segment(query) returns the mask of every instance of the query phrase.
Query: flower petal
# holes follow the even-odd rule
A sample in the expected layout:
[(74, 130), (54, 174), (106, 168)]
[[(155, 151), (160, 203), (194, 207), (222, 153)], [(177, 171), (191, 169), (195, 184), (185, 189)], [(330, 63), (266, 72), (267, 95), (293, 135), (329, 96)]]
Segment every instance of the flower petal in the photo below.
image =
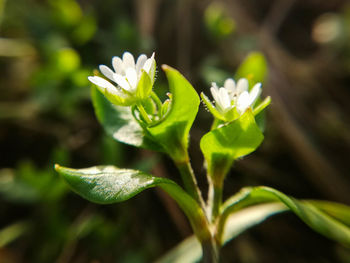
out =
[(260, 95), (262, 90), (261, 87), (261, 83), (257, 83), (257, 85), (256, 83), (250, 92), (249, 95), (249, 106), (252, 106), (258, 98)]
[(123, 63), (125, 71), (126, 69), (132, 67), (130, 68), (135, 68), (135, 62), (134, 58), (132, 54), (128, 52), (124, 52), (123, 55)]
[(115, 86), (103, 78), (96, 76), (89, 76), (88, 79), (89, 81), (98, 86), (104, 89), (118, 89)]
[(236, 92), (238, 95), (244, 92), (244, 91), (248, 91), (249, 85), (248, 80), (244, 78), (242, 78), (238, 80), (236, 87)]
[(140, 76), (141, 72), (141, 70), (143, 67), (147, 59), (147, 56), (145, 54), (141, 54), (138, 58), (136, 64), (136, 71), (138, 76)]
[(115, 73), (122, 75), (125, 74), (124, 69), (124, 67), (122, 59), (116, 56), (115, 55), (112, 59), (112, 63)]
[(237, 100), (237, 104), (236, 105), (237, 109), (240, 114), (242, 113), (250, 106), (249, 101), (249, 93), (247, 91), (243, 91), (239, 96)]
[(231, 78), (229, 78), (225, 80), (224, 84), (224, 88), (230, 93), (234, 93), (235, 91), (236, 86), (235, 81)]
[(137, 74), (134, 68), (127, 68), (126, 71), (126, 78), (129, 83), (132, 90), (132, 91), (136, 90), (138, 80), (137, 75)]
[(114, 81), (123, 89), (130, 92), (131, 88), (128, 82), (124, 76), (118, 74), (114, 74)]
[(151, 72), (152, 74), (152, 69), (154, 66), (155, 61), (154, 58), (155, 53), (153, 52), (152, 56), (148, 59), (146, 61), (143, 67), (143, 68), (150, 76), (151, 78), (152, 76)]
[(114, 72), (108, 67), (104, 65), (100, 65), (99, 68), (99, 69), (103, 75), (110, 79), (110, 80), (114, 80), (113, 76), (114, 74)]
[(219, 91), (219, 97), (220, 105), (224, 111), (225, 111), (231, 107), (231, 102), (228, 92), (225, 88), (220, 88)]
[(213, 82), (212, 84), (212, 88), (211, 86), (210, 90), (215, 101), (218, 101), (219, 99), (219, 90), (216, 84), (216, 83)]

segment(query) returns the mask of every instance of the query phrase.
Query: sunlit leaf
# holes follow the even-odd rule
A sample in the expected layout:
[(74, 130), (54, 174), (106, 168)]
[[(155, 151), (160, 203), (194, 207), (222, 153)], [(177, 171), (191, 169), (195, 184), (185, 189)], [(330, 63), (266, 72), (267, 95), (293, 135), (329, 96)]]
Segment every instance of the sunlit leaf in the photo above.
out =
[(173, 198), (188, 217), (197, 236), (209, 235), (205, 231), (206, 220), (203, 212), (195, 200), (191, 197), (180, 187), (174, 182), (168, 179), (164, 178), (155, 177), (140, 171), (128, 169), (120, 169), (114, 166), (98, 166), (82, 169), (72, 169), (56, 165), (55, 168), (72, 189), (78, 194), (89, 201), (101, 204), (111, 204), (125, 201), (136, 195), (146, 189), (158, 186), (168, 193)]
[(199, 96), (190, 83), (176, 70), (163, 64), (163, 69), (165, 72), (168, 79), (170, 91), (172, 95), (172, 101), (169, 113), (165, 116), (164, 120), (154, 126), (149, 127), (148, 129), (150, 133), (157, 142), (162, 145), (166, 152), (174, 159), (178, 161), (183, 161), (187, 156), (186, 150), (188, 146), (189, 131), (196, 116), (200, 102)]
[(249, 110), (238, 119), (226, 125), (209, 132), (203, 136), (200, 142), (200, 147), (207, 163), (209, 174), (214, 175), (218, 172), (223, 174), (229, 168), (233, 161), (254, 151), (259, 146), (263, 139), (263, 135), (256, 124), (252, 112)]

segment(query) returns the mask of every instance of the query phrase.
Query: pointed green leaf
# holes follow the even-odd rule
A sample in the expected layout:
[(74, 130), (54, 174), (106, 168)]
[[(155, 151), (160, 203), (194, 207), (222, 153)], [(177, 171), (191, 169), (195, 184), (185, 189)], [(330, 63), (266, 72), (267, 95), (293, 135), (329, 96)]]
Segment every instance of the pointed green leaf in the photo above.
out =
[[(243, 232), (252, 227), (259, 224), (272, 216), (289, 210), (289, 208), (284, 204), (280, 202), (272, 202), (249, 206), (250, 207), (243, 207), (253, 203), (246, 200), (245, 204), (234, 210), (235, 212), (230, 213), (226, 220), (225, 227), (222, 237), (222, 243), (223, 245), (235, 238)], [(188, 238), (187, 238), (155, 262), (158, 263), (173, 263), (188, 262), (190, 263), (199, 262), (202, 256), (202, 250), (200, 244), (194, 235)], [(342, 204), (324, 201), (313, 200), (311, 201), (300, 201), (303, 203), (310, 203), (330, 216), (334, 217), (348, 225), (350, 222), (350, 207)], [(247, 188), (235, 196), (236, 204), (247, 196), (252, 188)]]
[(174, 182), (168, 179), (164, 178), (155, 177), (137, 170), (126, 169), (122, 169), (112, 166), (98, 166), (82, 169), (72, 169), (56, 165), (55, 169), (75, 192), (89, 201), (101, 204), (110, 204), (125, 201), (146, 189), (158, 186), (168, 193), (178, 204), (190, 220), (193, 229), (197, 236), (204, 238), (208, 238), (209, 233), (207, 229), (205, 215), (195, 200), (191, 197), (179, 186)]
[(247, 110), (241, 117), (226, 125), (211, 131), (203, 136), (200, 142), (200, 147), (203, 153), (208, 166), (208, 173), (213, 176), (219, 174), (225, 174), (234, 160), (253, 152), (261, 143), (263, 139), (263, 135), (255, 122), (254, 117), (251, 110)]
[(188, 157), (187, 152), (189, 132), (193, 122), (197, 114), (200, 101), (199, 96), (190, 83), (176, 70), (166, 65), (162, 67), (166, 74), (169, 83), (169, 87), (172, 97), (171, 107), (168, 113), (162, 121), (154, 126), (148, 127), (149, 132), (158, 143), (162, 145), (166, 152), (175, 160), (179, 162), (185, 161)]
[(245, 59), (239, 67), (235, 75), (235, 79), (243, 78), (247, 78), (249, 80), (250, 86), (251, 88), (255, 84), (259, 82), (263, 83), (264, 82), (266, 78), (268, 73), (268, 69), (266, 60), (263, 54), (259, 52), (251, 52)]
[[(290, 210), (293, 212), (311, 228), (329, 238), (348, 246), (350, 246), (350, 228), (337, 219), (342, 215), (339, 212), (339, 207), (335, 210), (338, 217), (333, 217), (329, 210), (327, 211), (325, 207), (324, 210), (318, 209), (312, 202), (304, 201), (300, 201), (286, 195), (274, 189), (267, 187), (255, 187), (253, 188), (248, 188), (244, 189), (238, 194), (232, 197), (225, 202), (222, 207), (222, 215), (219, 224), (219, 233), (225, 233), (226, 224), (226, 219), (234, 212), (251, 205), (264, 202), (279, 202), (285, 205)], [(225, 242), (225, 234), (221, 235), (221, 242)]]
[(326, 201), (313, 200), (311, 201), (307, 201), (322, 211), (342, 222), (344, 224), (350, 227), (350, 207), (346, 205), (338, 203)]
[(92, 90), (92, 99), (96, 115), (99, 121), (109, 135), (113, 137), (117, 141), (138, 147), (150, 149), (158, 151), (162, 151), (162, 147), (158, 144), (153, 141), (150, 135), (147, 134), (141, 127), (137, 121), (133, 118), (130, 107), (117, 106), (113, 104), (105, 98), (97, 88), (93, 87)]

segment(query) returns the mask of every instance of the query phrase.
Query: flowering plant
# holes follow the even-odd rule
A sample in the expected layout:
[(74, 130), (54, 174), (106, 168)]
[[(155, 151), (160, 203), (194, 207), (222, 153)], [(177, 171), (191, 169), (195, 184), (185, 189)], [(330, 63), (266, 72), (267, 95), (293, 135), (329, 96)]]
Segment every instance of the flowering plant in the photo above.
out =
[(99, 166), (82, 169), (74, 169), (55, 165), (56, 169), (75, 192), (90, 201), (102, 204), (110, 204), (124, 201), (134, 196), (147, 188), (160, 187), (174, 199), (190, 221), (195, 237), (191, 237), (164, 257), (158, 262), (183, 262), (196, 261), (202, 258), (204, 262), (218, 262), (221, 247), (243, 231), (261, 222), (270, 216), (287, 210), (293, 212), (314, 230), (334, 240), (346, 245), (350, 246), (350, 222), (349, 218), (350, 208), (339, 204), (321, 201), (297, 200), (269, 187), (246, 187), (223, 202), (222, 195), (225, 178), (234, 162), (256, 150), (263, 140), (262, 130), (254, 119), (271, 103), (268, 96), (262, 103), (259, 98), (267, 69), (264, 57), (258, 53), (253, 53), (246, 59), (238, 70), (237, 84), (231, 77), (225, 81), (222, 88), (213, 83), (210, 90), (214, 100), (214, 104), (202, 93), (202, 100), (214, 117), (214, 121), (210, 131), (201, 138), (200, 148), (204, 156), (208, 182), (208, 200), (205, 202), (198, 186), (188, 153), (189, 132), (197, 113), (200, 103), (199, 96), (190, 83), (176, 70), (166, 65), (161, 66), (168, 78), (170, 92), (166, 101), (162, 102), (153, 90), (156, 66), (154, 53), (149, 59), (144, 55), (139, 56), (136, 62), (130, 53), (125, 52), (120, 60), (117, 56), (112, 59), (113, 70), (102, 64), (99, 68), (104, 77), (92, 76), (88, 79), (97, 86), (92, 88), (92, 99), (97, 117), (108, 134), (118, 141), (134, 146), (153, 150), (165, 153), (173, 160), (179, 171), (183, 182), (183, 188), (170, 179), (156, 177), (141, 171), (110, 166)]

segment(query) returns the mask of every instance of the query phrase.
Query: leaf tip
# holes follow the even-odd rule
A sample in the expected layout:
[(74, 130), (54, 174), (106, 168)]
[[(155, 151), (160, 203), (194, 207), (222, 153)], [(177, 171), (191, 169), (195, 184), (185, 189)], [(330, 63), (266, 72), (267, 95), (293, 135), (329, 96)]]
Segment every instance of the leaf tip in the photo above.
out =
[(165, 64), (162, 64), (161, 67), (163, 71), (171, 70), (170, 69), (171, 67)]

